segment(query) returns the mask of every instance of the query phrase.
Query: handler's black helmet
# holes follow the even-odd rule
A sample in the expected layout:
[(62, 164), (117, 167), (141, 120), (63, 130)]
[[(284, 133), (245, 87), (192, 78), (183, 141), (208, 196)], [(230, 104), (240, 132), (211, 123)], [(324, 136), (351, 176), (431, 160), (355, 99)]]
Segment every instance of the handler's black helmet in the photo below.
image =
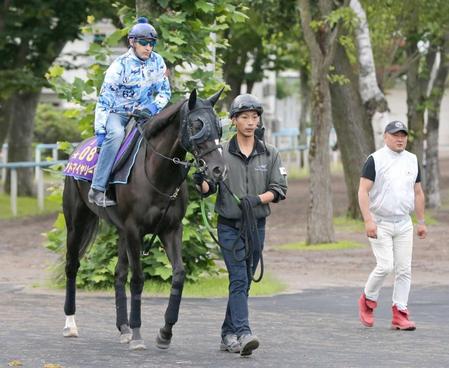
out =
[(257, 112), (259, 116), (263, 114), (263, 109), (262, 105), (258, 99), (250, 94), (241, 94), (235, 98), (231, 104), (230, 108), (229, 117), (232, 118), (237, 114), (245, 111), (249, 111), (253, 110)]
[(157, 31), (155, 29), (152, 25), (148, 23), (148, 19), (144, 17), (139, 17), (136, 24), (131, 28), (128, 34), (128, 39), (135, 38), (157, 39), (158, 37)]

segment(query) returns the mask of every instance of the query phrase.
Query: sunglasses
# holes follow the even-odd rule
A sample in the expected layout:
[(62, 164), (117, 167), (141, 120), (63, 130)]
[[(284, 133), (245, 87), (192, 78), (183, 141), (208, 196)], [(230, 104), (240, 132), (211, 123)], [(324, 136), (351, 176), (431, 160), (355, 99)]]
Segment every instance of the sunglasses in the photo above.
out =
[(156, 40), (152, 39), (138, 39), (136, 41), (142, 46), (144, 46), (151, 45), (149, 46), (154, 47), (156, 44)]

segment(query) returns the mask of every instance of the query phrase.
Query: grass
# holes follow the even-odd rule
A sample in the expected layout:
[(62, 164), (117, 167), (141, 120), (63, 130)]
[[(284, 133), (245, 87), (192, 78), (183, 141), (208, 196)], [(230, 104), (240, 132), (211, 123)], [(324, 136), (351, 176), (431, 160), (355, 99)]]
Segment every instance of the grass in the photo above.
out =
[[(186, 282), (183, 291), (183, 297), (189, 297), (205, 298), (214, 297), (226, 297), (228, 294), (228, 279), (227, 275), (212, 276), (200, 279), (197, 283)], [(279, 293), (285, 290), (285, 286), (269, 274), (265, 274), (262, 281), (259, 283), (252, 282), (250, 296), (265, 296)], [(169, 295), (171, 286), (168, 282), (163, 283), (145, 282), (144, 294), (154, 296), (165, 296)]]
[[(287, 167), (288, 173), (288, 178), (289, 180), (298, 179), (302, 179), (309, 178), (310, 175), (309, 170), (307, 167), (299, 168), (292, 164), (291, 164)], [(330, 167), (331, 171), (331, 174), (342, 174), (343, 172), (343, 168), (341, 163), (339, 162), (332, 162)]]
[[(210, 276), (199, 279), (196, 283), (188, 282), (184, 283), (183, 297), (198, 298), (219, 298), (228, 296), (228, 277), (226, 271), (221, 274), (216, 276)], [(251, 286), (250, 296), (268, 296), (281, 293), (286, 289), (285, 285), (269, 274), (265, 273), (261, 282), (257, 283), (253, 282)], [(167, 297), (170, 293), (171, 285), (169, 281), (163, 282), (146, 281), (144, 286), (143, 295), (147, 297)], [(80, 291), (88, 293), (99, 293), (114, 294), (113, 287), (104, 289), (79, 289)], [(31, 286), (35, 288), (44, 286), (50, 288), (64, 289), (64, 284), (55, 285), (53, 281), (48, 280), (45, 285), (37, 283)], [(256, 277), (259, 276), (259, 268)]]
[(335, 243), (323, 243), (311, 245), (306, 245), (305, 242), (298, 242), (285, 244), (278, 246), (279, 249), (286, 250), (314, 251), (325, 251), (336, 250), (336, 251), (340, 250), (361, 248), (366, 247), (366, 244), (350, 241), (340, 241)]
[(354, 219), (344, 216), (337, 216), (339, 217), (334, 217), (333, 222), (333, 223), (339, 230), (353, 232), (364, 232), (365, 230), (363, 221)]
[[(53, 213), (61, 210), (61, 205), (60, 203), (49, 198), (45, 198), (44, 203), (44, 210), (40, 211), (38, 207), (37, 198), (31, 197), (17, 197), (17, 217), (23, 217), (39, 215), (44, 214)], [(14, 218), (11, 209), (10, 196), (2, 193), (0, 196), (0, 219), (9, 219)]]
[[(339, 217), (334, 217), (333, 222), (334, 224), (339, 230), (353, 232), (365, 232), (364, 224), (362, 220), (357, 220), (349, 218), (345, 216), (337, 216)], [(434, 225), (438, 223), (431, 213), (427, 212), (425, 215), (425, 220), (427, 225)], [(417, 224), (415, 213), (411, 216), (414, 224)]]

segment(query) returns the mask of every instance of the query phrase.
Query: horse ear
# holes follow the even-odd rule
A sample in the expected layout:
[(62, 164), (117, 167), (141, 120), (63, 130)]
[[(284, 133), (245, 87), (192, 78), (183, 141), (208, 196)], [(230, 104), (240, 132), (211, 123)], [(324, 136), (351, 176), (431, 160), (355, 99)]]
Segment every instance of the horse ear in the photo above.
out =
[(189, 97), (189, 101), (188, 104), (189, 110), (192, 110), (195, 106), (197, 98), (197, 94), (196, 89), (195, 90), (194, 88)]
[(224, 87), (222, 87), (222, 89), (218, 92), (210, 97), (209, 98), (208, 100), (211, 102), (212, 106), (214, 106), (218, 100), (224, 89)]

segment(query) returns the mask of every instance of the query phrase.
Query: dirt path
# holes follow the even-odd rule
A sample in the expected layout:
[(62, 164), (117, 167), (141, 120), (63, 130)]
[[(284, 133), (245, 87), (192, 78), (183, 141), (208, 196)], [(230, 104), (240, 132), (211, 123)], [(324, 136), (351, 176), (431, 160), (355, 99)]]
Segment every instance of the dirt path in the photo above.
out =
[[(374, 260), (365, 235), (361, 232), (336, 229), (337, 240), (353, 240), (366, 245), (364, 248), (335, 251), (293, 251), (279, 250), (278, 245), (292, 242), (303, 241), (306, 236), (306, 208), (308, 204), (308, 180), (295, 180), (289, 182), (288, 199), (283, 203), (272, 206), (273, 212), (268, 221), (266, 249), (264, 253), (266, 269), (273, 275), (286, 283), (288, 292), (295, 292), (309, 288), (320, 288), (332, 286), (362, 286), (374, 265)], [(43, 287), (47, 275), (45, 270), (56, 258), (55, 254), (49, 251), (42, 246), (45, 239), (41, 234), (51, 228), (55, 215), (34, 218), (4, 221), (0, 221), (0, 283), (6, 284), (24, 285), (30, 288)], [(440, 209), (431, 213), (438, 220), (438, 224), (429, 226), (429, 234), (426, 240), (415, 239), (413, 270), (413, 284), (418, 285), (449, 285), (449, 248), (447, 238), (447, 225), (449, 221), (449, 160), (443, 160), (441, 167), (443, 177), (441, 183), (442, 195), (445, 205)], [(347, 202), (343, 177), (338, 175), (333, 178), (334, 211), (336, 215), (343, 215)]]

